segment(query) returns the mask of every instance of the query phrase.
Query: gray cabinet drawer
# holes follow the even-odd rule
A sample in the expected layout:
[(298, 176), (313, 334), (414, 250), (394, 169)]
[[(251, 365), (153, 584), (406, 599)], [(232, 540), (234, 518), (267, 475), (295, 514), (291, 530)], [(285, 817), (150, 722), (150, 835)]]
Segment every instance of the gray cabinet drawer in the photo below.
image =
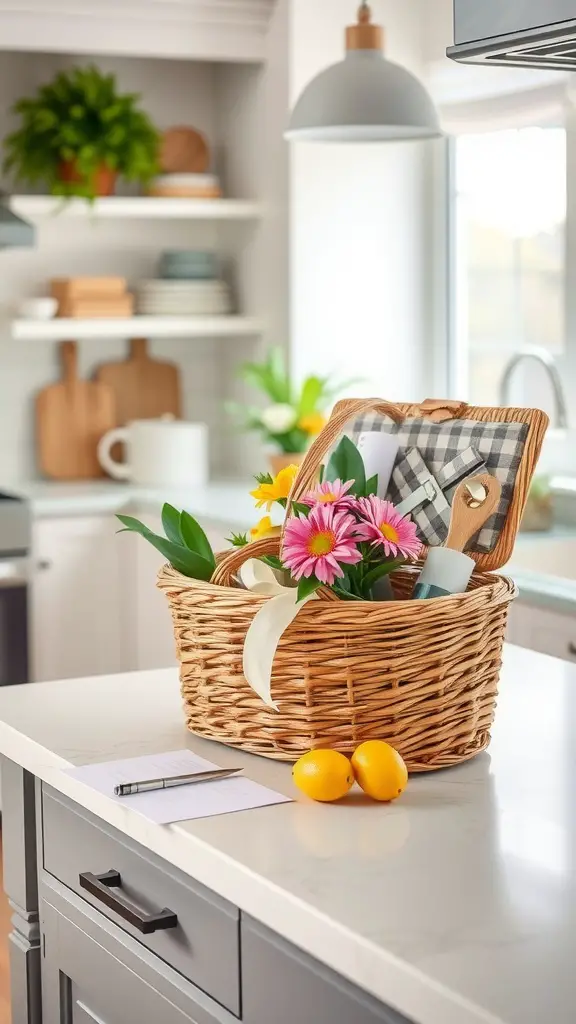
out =
[(361, 1024), (411, 1024), (407, 1019), (377, 1001), (254, 921), (242, 916), (243, 1019), (246, 1024)]
[(41, 888), (40, 914), (43, 937), (43, 1024), (234, 1024), (235, 1018), (149, 951), (59, 883), (45, 875)]
[[(42, 800), (43, 840), (43, 866), (48, 873), (58, 879), (111, 920), (237, 1016), (240, 1012), (239, 912), (235, 907), (171, 867), (51, 789), (44, 785)], [(177, 915), (177, 926), (144, 934), (118, 912), (105, 905), (102, 898), (87, 891), (80, 883), (80, 874), (101, 875), (110, 871), (118, 872), (122, 886), (108, 891), (126, 898), (145, 914), (155, 914), (166, 908)]]

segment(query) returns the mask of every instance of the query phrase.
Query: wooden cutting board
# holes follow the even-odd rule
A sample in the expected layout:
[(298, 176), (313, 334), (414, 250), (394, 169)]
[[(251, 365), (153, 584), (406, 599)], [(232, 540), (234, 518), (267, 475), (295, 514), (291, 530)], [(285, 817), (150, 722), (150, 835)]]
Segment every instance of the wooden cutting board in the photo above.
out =
[(39, 467), (45, 476), (58, 480), (92, 479), (105, 476), (97, 458), (97, 444), (102, 435), (115, 426), (116, 418), (113, 390), (102, 383), (79, 379), (77, 371), (77, 343), (72, 341), (60, 342), (59, 348), (62, 365), (62, 379), (39, 392), (36, 399), (36, 422), (37, 450)]
[(103, 364), (96, 370), (96, 380), (112, 389), (115, 398), (116, 410), (116, 426), (123, 426), (135, 419), (157, 418), (167, 414), (181, 418), (181, 390), (179, 368), (173, 364), (152, 359), (147, 353), (147, 339), (131, 339), (130, 344), (130, 355), (125, 361)]

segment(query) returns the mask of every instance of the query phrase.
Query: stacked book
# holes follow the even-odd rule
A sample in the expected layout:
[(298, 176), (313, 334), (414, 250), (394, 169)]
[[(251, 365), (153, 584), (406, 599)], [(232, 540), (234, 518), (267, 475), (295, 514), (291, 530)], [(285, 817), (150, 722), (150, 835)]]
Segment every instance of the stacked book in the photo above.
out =
[(225, 315), (231, 312), (232, 305), (229, 287), (226, 282), (220, 279), (217, 257), (213, 252), (190, 250), (165, 251), (160, 258), (159, 278), (140, 282), (138, 287), (137, 306), (139, 314), (166, 316), (204, 316)]
[(126, 279), (120, 277), (69, 277), (50, 280), (50, 293), (58, 302), (57, 317), (78, 318), (115, 318), (132, 317), (134, 308), (134, 296), (127, 291)]

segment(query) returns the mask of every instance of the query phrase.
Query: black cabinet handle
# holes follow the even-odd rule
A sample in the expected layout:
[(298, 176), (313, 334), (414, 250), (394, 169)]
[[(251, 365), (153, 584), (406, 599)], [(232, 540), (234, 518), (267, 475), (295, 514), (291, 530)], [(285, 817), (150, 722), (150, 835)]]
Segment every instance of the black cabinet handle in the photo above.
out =
[(111, 888), (119, 888), (121, 884), (121, 877), (118, 871), (111, 870), (102, 874), (97, 875), (91, 872), (84, 872), (79, 874), (79, 883), (81, 887), (141, 932), (147, 934), (176, 927), (178, 922), (176, 914), (166, 908), (155, 914), (145, 915), (121, 893), (111, 892)]
[(571, 641), (568, 645), (568, 652), (570, 656), (576, 657), (576, 644), (572, 643)]

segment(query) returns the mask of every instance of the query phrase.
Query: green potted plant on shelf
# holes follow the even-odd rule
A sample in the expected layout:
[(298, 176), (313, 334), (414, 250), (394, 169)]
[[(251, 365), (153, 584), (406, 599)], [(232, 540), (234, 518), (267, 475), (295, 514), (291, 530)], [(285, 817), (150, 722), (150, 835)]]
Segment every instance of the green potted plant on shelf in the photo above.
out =
[(240, 421), (244, 429), (259, 432), (271, 448), (269, 459), (274, 476), (287, 466), (300, 464), (308, 447), (326, 424), (326, 410), (336, 395), (350, 385), (353, 381), (334, 383), (330, 377), (308, 376), (299, 387), (292, 380), (280, 348), (271, 348), (263, 362), (247, 362), (240, 367), (239, 376), (266, 396), (268, 402), (263, 408), (227, 403), (227, 410)]
[(20, 117), (20, 126), (6, 138), (4, 145), (4, 171), (13, 173), (15, 178), (34, 185), (44, 181), (52, 194), (66, 197), (79, 196), (92, 200), (97, 196), (113, 194), (117, 176), (146, 185), (158, 171), (159, 134), (148, 115), (139, 107), (140, 97), (136, 94), (119, 92), (115, 75), (102, 73), (94, 64), (58, 73), (51, 82), (40, 87), (33, 97), (18, 100), (11, 111)]

